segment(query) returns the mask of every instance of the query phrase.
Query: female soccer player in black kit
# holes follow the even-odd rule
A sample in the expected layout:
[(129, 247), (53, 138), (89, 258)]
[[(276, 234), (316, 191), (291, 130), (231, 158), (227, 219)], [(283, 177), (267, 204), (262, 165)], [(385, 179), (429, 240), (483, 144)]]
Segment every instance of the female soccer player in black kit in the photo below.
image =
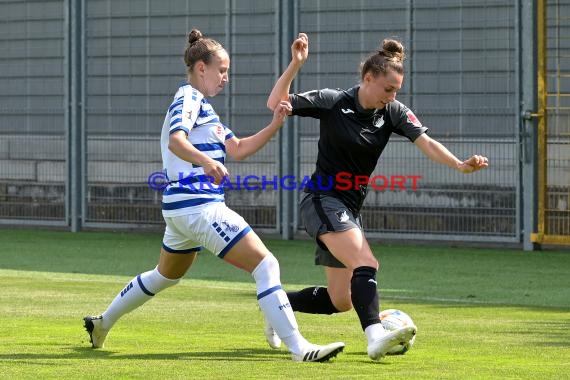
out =
[[(312, 186), (307, 186), (300, 205), (302, 217), (307, 231), (317, 244), (315, 263), (325, 267), (328, 287), (312, 287), (287, 294), (294, 311), (319, 314), (330, 314), (347, 311), (354, 307), (367, 339), (367, 353), (372, 360), (380, 360), (392, 347), (413, 337), (416, 332), (414, 327), (406, 327), (390, 332), (385, 331), (380, 322), (376, 275), (379, 265), (363, 233), (360, 218), (360, 211), (366, 195), (367, 185), (358, 182), (347, 191), (346, 178), (369, 178), (392, 133), (409, 138), (429, 159), (464, 173), (471, 173), (487, 167), (489, 162), (485, 156), (475, 155), (462, 162), (441, 144), (428, 136), (424, 127), (410, 109), (395, 99), (397, 92), (402, 86), (404, 72), (403, 63), (405, 55), (403, 45), (396, 40), (386, 39), (378, 51), (368, 57), (362, 65), (360, 84), (346, 90), (320, 89), (297, 94), (289, 94), (290, 85), (308, 56), (308, 36), (302, 32), (291, 46), (292, 60), (272, 89), (266, 105), (273, 111), (283, 99), (292, 104), (292, 115), (313, 117), (320, 120), (320, 132), (316, 169), (311, 178)], [(266, 338), (272, 347), (279, 347), (280, 343), (269, 325), (265, 329)], [(337, 180), (338, 173), (342, 173), (342, 182)]]

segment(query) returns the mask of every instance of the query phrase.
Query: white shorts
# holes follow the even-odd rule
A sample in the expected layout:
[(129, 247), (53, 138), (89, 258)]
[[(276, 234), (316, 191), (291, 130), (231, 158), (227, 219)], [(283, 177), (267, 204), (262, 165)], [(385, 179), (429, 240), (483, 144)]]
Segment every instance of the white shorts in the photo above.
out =
[(184, 254), (199, 251), (203, 247), (221, 258), (244, 236), (252, 229), (245, 220), (238, 214), (229, 208), (222, 202), (212, 202), (209, 206), (202, 209), (200, 213), (168, 217), (164, 217), (166, 223), (166, 227), (163, 239), (163, 247), (167, 252)]

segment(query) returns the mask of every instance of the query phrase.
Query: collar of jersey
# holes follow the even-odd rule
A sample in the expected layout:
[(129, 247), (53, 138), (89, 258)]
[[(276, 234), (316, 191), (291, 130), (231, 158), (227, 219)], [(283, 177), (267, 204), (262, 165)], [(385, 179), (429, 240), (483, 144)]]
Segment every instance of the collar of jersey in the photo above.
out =
[(375, 113), (376, 109), (371, 110), (365, 109), (360, 105), (358, 98), (358, 91), (360, 87), (361, 86), (357, 85), (350, 89), (354, 98), (355, 107), (357, 112), (362, 114), (371, 115)]

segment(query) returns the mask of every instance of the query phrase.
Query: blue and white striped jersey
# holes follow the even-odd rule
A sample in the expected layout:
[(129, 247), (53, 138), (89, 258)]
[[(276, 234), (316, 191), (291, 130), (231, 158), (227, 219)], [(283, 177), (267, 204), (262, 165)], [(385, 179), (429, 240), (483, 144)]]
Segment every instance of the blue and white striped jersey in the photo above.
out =
[(183, 160), (170, 151), (168, 147), (170, 134), (180, 130), (186, 133), (188, 141), (197, 149), (223, 164), (226, 156), (225, 141), (234, 136), (233, 132), (226, 127), (220, 122), (219, 117), (211, 105), (200, 92), (187, 83), (182, 83), (175, 95), (173, 100), (166, 114), (161, 135), (161, 150), (164, 170), (168, 178), (169, 184), (163, 192), (162, 211), (164, 216), (177, 216), (186, 214), (199, 213), (210, 202), (224, 202), (224, 188), (209, 182), (205, 175), (202, 167)]

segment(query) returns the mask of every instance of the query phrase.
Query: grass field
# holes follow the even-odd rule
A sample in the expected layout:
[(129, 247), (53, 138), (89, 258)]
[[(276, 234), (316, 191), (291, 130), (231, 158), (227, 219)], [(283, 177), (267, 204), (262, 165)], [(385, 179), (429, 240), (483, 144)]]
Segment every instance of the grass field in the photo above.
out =
[[(156, 263), (161, 236), (156, 234), (86, 232), (74, 234), (64, 232), (0, 229), (0, 379), (121, 379), (136, 378), (159, 379), (535, 379), (570, 379), (570, 250), (527, 253), (510, 249), (487, 249), (380, 245), (373, 248), (384, 265), (378, 276), (382, 308), (400, 308), (411, 315), (419, 329), (415, 345), (406, 355), (388, 358), (379, 363), (368, 360), (364, 338), (354, 311), (326, 317), (296, 313), (302, 333), (317, 344), (340, 340), (346, 342), (346, 350), (330, 363), (292, 363), (286, 350), (270, 350), (264, 341), (262, 316), (256, 304), (254, 283), (250, 276), (205, 253), (201, 254), (195, 265), (179, 285), (164, 292), (120, 321), (110, 335), (103, 350), (92, 350), (82, 326), (82, 316), (100, 312), (134, 275), (152, 268)], [(310, 242), (267, 240), (267, 244), (280, 261), (284, 288), (291, 289), (324, 283), (321, 269), (312, 265), (312, 246)]]

